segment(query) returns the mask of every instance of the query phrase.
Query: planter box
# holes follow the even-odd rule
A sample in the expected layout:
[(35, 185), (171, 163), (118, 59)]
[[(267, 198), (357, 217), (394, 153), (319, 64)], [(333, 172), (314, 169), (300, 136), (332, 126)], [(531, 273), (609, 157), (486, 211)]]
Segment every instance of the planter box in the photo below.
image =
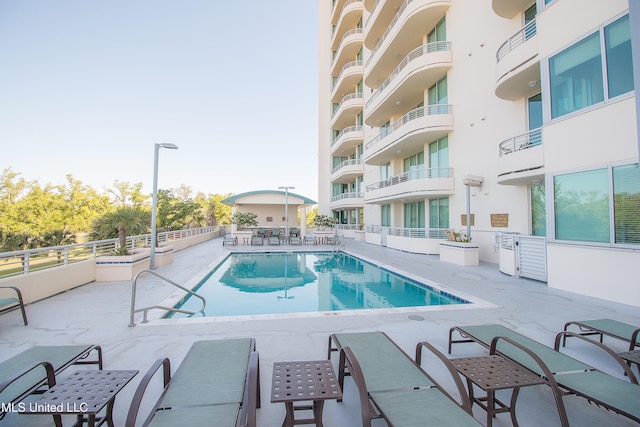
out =
[(354, 233), (354, 239), (357, 241), (365, 241), (366, 233), (365, 231), (361, 230), (355, 230)]
[(173, 246), (168, 245), (164, 245), (157, 248), (155, 252), (155, 267), (161, 267), (167, 265), (173, 262), (173, 258), (174, 250)]
[(440, 261), (466, 266), (479, 266), (479, 247), (476, 243), (454, 242), (447, 241), (439, 243), (440, 257)]
[(131, 281), (139, 271), (149, 268), (150, 262), (150, 254), (148, 249), (144, 249), (131, 255), (117, 256), (102, 256), (96, 257), (96, 282), (115, 281)]

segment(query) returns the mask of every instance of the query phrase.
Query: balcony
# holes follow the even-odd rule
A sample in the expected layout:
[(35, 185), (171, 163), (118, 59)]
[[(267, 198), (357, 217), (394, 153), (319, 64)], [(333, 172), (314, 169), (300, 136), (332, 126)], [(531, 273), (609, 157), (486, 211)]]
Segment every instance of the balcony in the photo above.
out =
[(445, 14), (450, 5), (450, 0), (405, 0), (374, 48), (366, 64), (367, 73), (365, 77), (365, 84), (372, 88), (378, 88), (398, 64), (398, 58), (402, 58), (415, 48), (423, 44), (423, 39), (429, 29), (433, 28)]
[(363, 163), (362, 158), (358, 159), (353, 159), (345, 161), (341, 163), (332, 169), (331, 176), (331, 183), (345, 183), (355, 181), (356, 178), (363, 175), (364, 171)]
[(359, 20), (361, 20), (364, 8), (362, 0), (348, 0), (345, 4), (338, 18), (338, 21), (333, 29), (331, 49), (335, 51), (338, 47), (343, 34), (349, 30), (357, 27)]
[(365, 22), (364, 27), (367, 33), (364, 42), (365, 46), (370, 50), (374, 48), (397, 13), (397, 12), (404, 2), (404, 0), (389, 0), (385, 1), (376, 1), (374, 6)]
[(334, 25), (340, 20), (342, 16), (349, 14), (351, 10), (355, 8), (360, 9), (360, 13), (362, 13), (363, 4), (363, 0), (338, 0), (334, 5), (331, 15), (331, 24)]
[(364, 71), (363, 62), (364, 61), (358, 60), (347, 63), (343, 66), (334, 83), (332, 90), (332, 100), (335, 102), (339, 100), (335, 97), (342, 97), (345, 92), (349, 92), (353, 90), (361, 79)]
[(437, 82), (452, 66), (451, 42), (435, 42), (423, 45), (411, 51), (400, 63), (372, 95), (366, 105), (365, 123), (372, 126), (381, 121), (393, 116), (397, 116), (406, 110), (406, 106), (416, 105), (424, 100), (424, 90)]
[(540, 80), (540, 61), (538, 53), (536, 21), (533, 20), (502, 44), (496, 53), (497, 61), (496, 73), (498, 77), (495, 92), (496, 96), (506, 100), (513, 101), (540, 92), (539, 84)]
[(535, 181), (544, 179), (544, 154), (543, 147), (542, 128), (538, 128), (527, 133), (510, 138), (504, 141), (499, 144), (498, 173), (498, 183), (506, 185), (527, 185), (531, 184)]
[(362, 207), (364, 204), (364, 196), (362, 192), (348, 192), (333, 196), (332, 196), (330, 204), (331, 209), (344, 209)]
[(346, 155), (347, 153), (351, 153), (355, 151), (356, 147), (362, 143), (364, 138), (363, 126), (351, 126), (343, 129), (333, 140), (331, 146), (331, 154), (337, 154), (335, 153)]
[(424, 146), (428, 143), (443, 137), (453, 130), (453, 121), (452, 106), (435, 104), (425, 107), (420, 107), (410, 111), (401, 118), (393, 123), (377, 136), (365, 144), (365, 163), (375, 165), (387, 163), (394, 158), (424, 150)]
[(529, 0), (492, 0), (492, 8), (497, 15), (501, 17), (509, 19), (514, 17), (517, 14), (526, 10), (530, 6), (532, 2)]
[(361, 28), (354, 28), (346, 32), (342, 37), (337, 51), (333, 59), (331, 73), (334, 75), (338, 74), (340, 69), (347, 63), (354, 60), (362, 46), (363, 38), (363, 33)]
[(367, 186), (365, 196), (365, 202), (378, 204), (382, 203), (399, 202), (406, 203), (423, 200), (428, 197), (439, 197), (453, 195), (455, 187), (452, 168), (430, 168), (409, 171), (378, 182)]
[(345, 126), (349, 124), (355, 123), (357, 114), (364, 108), (363, 94), (355, 92), (345, 96), (341, 99), (340, 103), (336, 106), (331, 119), (331, 126), (336, 127)]

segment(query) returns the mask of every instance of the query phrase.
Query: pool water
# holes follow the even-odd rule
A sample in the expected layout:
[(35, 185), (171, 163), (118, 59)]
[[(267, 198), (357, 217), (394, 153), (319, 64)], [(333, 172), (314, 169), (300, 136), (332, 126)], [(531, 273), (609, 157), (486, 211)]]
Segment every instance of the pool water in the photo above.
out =
[[(317, 253), (232, 253), (193, 290), (205, 298), (207, 302), (204, 316), (224, 316), (335, 311), (460, 304), (468, 302), (451, 294), (396, 274), (342, 252), (321, 252)], [(201, 301), (196, 298), (187, 298), (178, 305), (181, 309), (195, 311), (200, 309)], [(175, 313), (168, 317), (186, 317), (187, 315)]]

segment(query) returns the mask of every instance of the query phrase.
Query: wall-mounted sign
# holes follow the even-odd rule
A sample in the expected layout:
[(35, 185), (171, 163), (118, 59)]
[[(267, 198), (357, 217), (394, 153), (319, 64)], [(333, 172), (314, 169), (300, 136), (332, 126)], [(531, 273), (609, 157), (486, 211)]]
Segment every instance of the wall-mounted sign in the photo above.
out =
[(501, 227), (505, 228), (508, 227), (509, 214), (505, 213), (501, 213), (503, 214), (492, 214), (490, 215), (491, 223), (491, 227)]
[[(467, 215), (466, 214), (462, 214), (461, 217), (461, 222), (462, 226), (466, 226), (467, 225), (467, 221), (466, 219)], [(471, 226), (475, 226), (475, 214), (471, 214), (470, 216), (471, 218), (470, 224)]]

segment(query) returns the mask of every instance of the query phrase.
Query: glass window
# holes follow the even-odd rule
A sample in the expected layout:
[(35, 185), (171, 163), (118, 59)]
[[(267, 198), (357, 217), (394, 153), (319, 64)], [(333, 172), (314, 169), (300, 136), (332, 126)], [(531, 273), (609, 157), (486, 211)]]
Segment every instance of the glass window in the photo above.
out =
[(560, 240), (583, 241), (609, 243), (610, 237), (609, 202), (610, 198), (608, 172), (607, 168), (590, 171), (554, 176), (555, 229), (556, 239)]
[(549, 60), (551, 95), (551, 107), (552, 119), (600, 102), (604, 101), (604, 88), (602, 72), (602, 63), (599, 32), (590, 36), (553, 57)]
[(390, 163), (387, 163), (381, 166), (380, 167), (380, 177), (381, 181), (384, 180), (389, 179), (390, 177), (390, 173), (391, 167)]
[(629, 17), (628, 15), (605, 27), (606, 66), (607, 70), (608, 96), (611, 98), (632, 91), (634, 87), (633, 69), (632, 60), (631, 41), (629, 23)]
[(444, 104), (448, 103), (447, 79), (445, 75), (445, 77), (435, 84), (428, 89), (428, 99), (429, 105)]
[(430, 144), (429, 145), (429, 158), (430, 178), (449, 177), (448, 148), (448, 138), (447, 136)]
[(391, 206), (389, 205), (382, 205), (381, 208), (381, 226), (386, 227), (392, 226), (391, 225)]
[(533, 130), (542, 127), (543, 123), (542, 94), (538, 94), (528, 98), (528, 120), (529, 130)]
[(430, 221), (428, 226), (433, 229), (444, 228), (449, 228), (449, 198), (440, 198), (436, 199), (429, 199), (429, 217)]
[(624, 244), (640, 244), (640, 168), (638, 164), (634, 164), (613, 168), (613, 187), (614, 197), (613, 201), (614, 209), (615, 237), (615, 243)]
[(410, 172), (407, 178), (412, 179), (424, 178), (424, 151), (417, 154), (404, 159), (404, 172)]
[(432, 31), (428, 34), (427, 38), (427, 42), (430, 43), (438, 41), (446, 41), (446, 17), (440, 21)]
[(537, 185), (531, 186), (531, 191), (530, 195), (531, 199), (531, 209), (532, 231), (532, 236), (546, 236), (546, 198), (545, 193), (546, 193), (544, 184), (542, 185)]
[(404, 212), (405, 216), (404, 220), (404, 228), (425, 228), (425, 205), (423, 201), (420, 202), (410, 203), (404, 204)]

